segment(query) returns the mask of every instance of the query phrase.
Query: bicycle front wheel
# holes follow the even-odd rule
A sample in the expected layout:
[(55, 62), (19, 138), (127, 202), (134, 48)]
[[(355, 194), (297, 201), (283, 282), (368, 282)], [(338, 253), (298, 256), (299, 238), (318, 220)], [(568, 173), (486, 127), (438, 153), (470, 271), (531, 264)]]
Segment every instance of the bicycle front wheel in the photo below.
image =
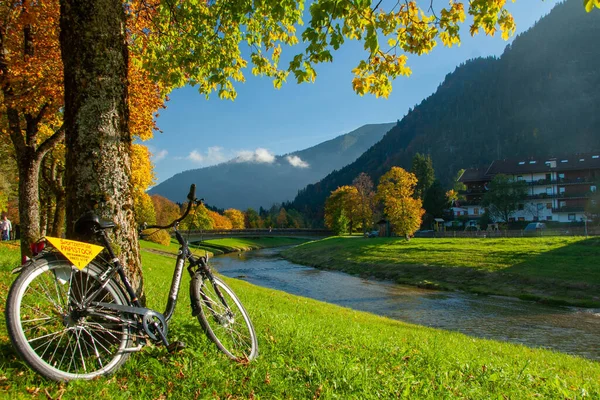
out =
[(103, 288), (99, 278), (102, 272), (101, 266), (91, 263), (80, 271), (68, 261), (57, 255), (51, 254), (36, 260), (23, 270), (12, 286), (7, 299), (6, 318), (8, 333), (16, 351), (30, 367), (45, 377), (57, 381), (66, 381), (76, 379), (89, 379), (115, 371), (129, 357), (126, 348), (131, 346), (132, 338), (130, 334), (131, 324), (122, 313), (99, 306), (86, 306), (87, 301), (92, 294), (96, 303), (124, 305), (129, 304), (122, 290), (114, 281), (108, 281)]
[(245, 309), (233, 290), (217, 277), (213, 277), (213, 281), (204, 278), (198, 272), (192, 280), (191, 291), (192, 306), (202, 327), (207, 335), (227, 356), (236, 361), (249, 361), (255, 359), (258, 354), (258, 343), (252, 323)]

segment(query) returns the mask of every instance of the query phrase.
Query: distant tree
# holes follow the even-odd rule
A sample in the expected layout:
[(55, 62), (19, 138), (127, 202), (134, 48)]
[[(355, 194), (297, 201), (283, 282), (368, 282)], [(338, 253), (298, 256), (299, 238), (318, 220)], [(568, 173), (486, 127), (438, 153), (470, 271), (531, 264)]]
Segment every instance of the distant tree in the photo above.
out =
[(435, 179), (435, 174), (432, 161), (430, 155), (424, 155), (416, 152), (412, 160), (411, 172), (416, 176), (417, 180), (414, 192), (415, 197), (423, 200), (426, 192), (433, 183)]
[[(209, 213), (213, 211), (210, 211), (204, 204), (200, 204), (196, 206), (193, 206), (191, 210), (189, 215), (183, 220), (180, 226), (181, 230), (210, 230), (214, 228), (215, 222), (212, 217)], [(181, 208), (183, 212), (187, 207), (187, 203), (183, 203)]]
[(254, 209), (250, 208), (248, 208), (245, 212), (244, 214), (245, 218), (245, 226), (248, 228), (256, 229), (257, 228), (262, 228), (263, 226), (262, 218), (260, 216)]
[(228, 230), (232, 229), (232, 222), (227, 217), (222, 215), (217, 212), (211, 210), (207, 210), (207, 213), (209, 216), (213, 221), (213, 229)]
[(363, 233), (365, 233), (371, 225), (374, 211), (374, 200), (375, 194), (373, 190), (374, 186), (372, 180), (366, 173), (362, 172), (353, 181), (353, 186), (357, 189), (359, 202), (357, 212), (357, 218), (362, 224)]
[(450, 202), (446, 194), (440, 181), (436, 179), (426, 192), (423, 201), (423, 207), (428, 215), (429, 214), (435, 218), (440, 218), (443, 216), (444, 212), (449, 206)]
[(518, 204), (523, 202), (527, 195), (527, 188), (525, 182), (521, 181), (515, 181), (509, 176), (502, 174), (497, 174), (488, 185), (488, 190), (482, 198), (482, 205), (488, 208), (489, 213), (492, 219), (499, 221), (508, 222), (510, 217), (518, 209)]
[(286, 211), (284, 207), (281, 207), (278, 214), (276, 218), (276, 221), (277, 227), (282, 228), (288, 227), (287, 226), (287, 215)]
[(424, 212), (421, 199), (414, 197), (414, 191), (417, 184), (417, 179), (415, 175), (399, 167), (392, 167), (391, 170), (384, 174), (380, 179), (377, 189), (377, 197), (384, 205), (384, 212), (391, 224), (393, 229), (398, 235), (405, 236), (408, 240), (413, 233), (419, 228)]
[(239, 210), (231, 208), (224, 211), (224, 215), (231, 221), (232, 225), (232, 229), (244, 229), (245, 227), (245, 217), (243, 212)]
[(353, 186), (342, 186), (335, 189), (327, 199), (325, 205), (325, 225), (331, 229), (337, 234), (341, 234), (346, 233), (346, 228), (351, 234), (357, 219), (360, 200), (357, 188)]
[(180, 216), (180, 210), (179, 206), (165, 197), (158, 195), (152, 195), (151, 197), (153, 204), (155, 212), (156, 220), (156, 224), (161, 225), (167, 225)]

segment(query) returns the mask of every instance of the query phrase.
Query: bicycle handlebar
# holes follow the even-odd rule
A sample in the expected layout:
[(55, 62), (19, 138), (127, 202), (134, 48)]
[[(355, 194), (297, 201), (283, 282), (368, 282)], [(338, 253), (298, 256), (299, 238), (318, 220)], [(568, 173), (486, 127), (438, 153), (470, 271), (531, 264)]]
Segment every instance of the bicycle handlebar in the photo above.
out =
[(172, 222), (171, 224), (163, 226), (155, 225), (147, 225), (142, 228), (143, 230), (148, 229), (168, 229), (172, 227), (176, 224), (180, 222), (187, 217), (191, 209), (193, 203), (202, 202), (202, 199), (199, 200), (195, 198), (196, 187), (195, 183), (190, 186), (190, 191), (187, 196), (188, 202), (187, 208), (183, 215), (177, 219)]

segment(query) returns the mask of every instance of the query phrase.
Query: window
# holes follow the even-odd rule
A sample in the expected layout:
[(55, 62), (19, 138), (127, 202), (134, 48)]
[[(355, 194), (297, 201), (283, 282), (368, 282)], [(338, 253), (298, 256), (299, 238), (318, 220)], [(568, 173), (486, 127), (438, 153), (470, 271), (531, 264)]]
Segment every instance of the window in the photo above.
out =
[(552, 209), (552, 203), (546, 203), (546, 209)]
[(515, 218), (513, 217), (509, 217), (509, 222), (515, 222)]
[(518, 177), (517, 175), (517, 181), (523, 181), (523, 176), (519, 175)]
[(536, 164), (537, 161), (533, 160), (528, 162), (530, 163), (528, 164)]
[(546, 194), (548, 195), (552, 195), (553, 193), (552, 187), (547, 187), (546, 190)]
[(525, 220), (524, 217), (518, 217), (518, 221), (524, 221)]
[(526, 162), (522, 161), (517, 164), (521, 165), (524, 165), (525, 163)]
[(592, 158), (595, 159), (596, 159), (600, 158), (600, 156), (596, 155), (593, 155)]
[(547, 216), (546, 219), (548, 221), (552, 221), (552, 216)]
[(518, 210), (524, 210), (524, 204), (518, 204)]
[(551, 181), (551, 174), (549, 173), (548, 172), (545, 176), (545, 178), (547, 181)]
[(590, 187), (590, 191), (593, 193), (597, 191), (597, 187), (595, 185), (591, 185)]
[(543, 210), (545, 206), (544, 205), (543, 203), (537, 203), (537, 210), (539, 211)]
[(561, 208), (566, 207), (566, 202), (564, 201), (560, 201), (559, 206)]
[(479, 215), (479, 208), (474, 208), (474, 215)]
[(562, 161), (561, 159), (561, 163), (566, 163), (569, 161), (567, 159), (563, 159)]
[(582, 162), (586, 160), (584, 158), (580, 158), (579, 161)]
[(571, 221), (575, 221), (576, 219), (576, 214), (572, 213), (573, 214), (568, 214), (568, 220)]
[(564, 194), (565, 192), (565, 187), (559, 187), (559, 194)]
[(563, 173), (559, 173), (558, 176), (559, 179), (563, 179), (565, 178), (565, 174)]

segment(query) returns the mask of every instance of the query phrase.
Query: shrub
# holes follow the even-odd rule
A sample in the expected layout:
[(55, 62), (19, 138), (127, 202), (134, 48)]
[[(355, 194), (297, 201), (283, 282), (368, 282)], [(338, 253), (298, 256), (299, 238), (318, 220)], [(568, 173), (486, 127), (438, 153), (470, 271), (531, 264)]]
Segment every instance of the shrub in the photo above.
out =
[(163, 245), (168, 246), (171, 241), (171, 237), (168, 232), (168, 231), (163, 229), (159, 230), (151, 229), (147, 229), (142, 232), (142, 237), (146, 240)]

